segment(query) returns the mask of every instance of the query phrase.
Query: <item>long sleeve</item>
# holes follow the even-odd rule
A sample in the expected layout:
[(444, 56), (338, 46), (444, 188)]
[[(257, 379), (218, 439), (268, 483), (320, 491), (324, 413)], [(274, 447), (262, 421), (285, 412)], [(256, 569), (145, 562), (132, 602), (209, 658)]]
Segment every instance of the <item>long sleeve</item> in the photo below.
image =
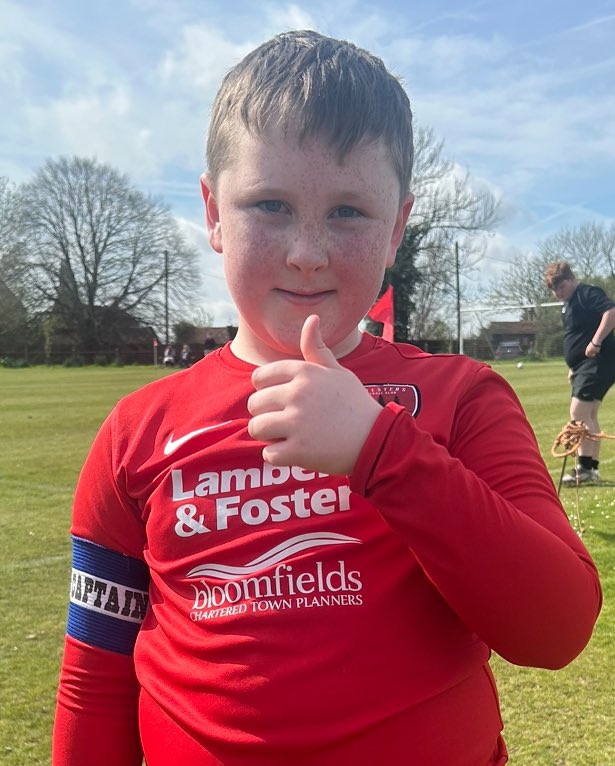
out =
[(372, 501), (386, 521), (413, 552), (431, 582), (465, 624), (495, 651), (513, 663), (551, 668), (563, 667), (578, 655), (589, 639), (602, 602), (597, 572), (589, 554), (569, 524), (541, 458), (530, 427), (507, 384), (484, 367), (459, 401), (448, 445), (439, 443), (401, 406), (389, 403), (379, 418), (359, 458), (350, 487)]
[(93, 647), (67, 636), (61, 673), (53, 735), (53, 766), (139, 766), (143, 760), (137, 724), (138, 686), (131, 657)]
[(110, 431), (112, 419), (108, 419), (98, 435), (82, 470), (76, 494), (73, 515), (73, 555), (67, 633), (59, 682), (53, 738), (53, 766), (135, 766), (143, 762), (138, 727), (139, 685), (136, 678), (133, 657), (134, 645), (148, 607), (149, 572), (142, 558), (142, 532), (138, 518), (118, 484)]

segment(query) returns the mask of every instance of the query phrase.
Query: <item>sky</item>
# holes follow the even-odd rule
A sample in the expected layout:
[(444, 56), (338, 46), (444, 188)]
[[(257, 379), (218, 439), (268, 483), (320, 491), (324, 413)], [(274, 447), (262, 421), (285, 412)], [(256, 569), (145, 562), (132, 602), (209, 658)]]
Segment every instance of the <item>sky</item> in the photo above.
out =
[(165, 199), (198, 253), (203, 279), (200, 302), (195, 304), (193, 321), (204, 317), (218, 325), (236, 321), (236, 313), (224, 283), (221, 260), (207, 245), (198, 180), (205, 168), (204, 149), (211, 103), (223, 74), (259, 43), (284, 30), (311, 28), (331, 36), (350, 40), (380, 56), (409, 92), (417, 125), (432, 128), (444, 145), (444, 155), (470, 176), (472, 185), (490, 190), (500, 202), (501, 222), (487, 242), (486, 255), (479, 269), (464, 278), (467, 293), (504, 271), (508, 262), (520, 253), (534, 253), (541, 241), (559, 231), (593, 221), (609, 223), (615, 218), (615, 0), (487, 0), (465, 3), (461, 0), (342, 0), (305, 3), (191, 0), (0, 0), (0, 174), (15, 183), (27, 182), (46, 160), (62, 155), (91, 157), (115, 167), (144, 192)]

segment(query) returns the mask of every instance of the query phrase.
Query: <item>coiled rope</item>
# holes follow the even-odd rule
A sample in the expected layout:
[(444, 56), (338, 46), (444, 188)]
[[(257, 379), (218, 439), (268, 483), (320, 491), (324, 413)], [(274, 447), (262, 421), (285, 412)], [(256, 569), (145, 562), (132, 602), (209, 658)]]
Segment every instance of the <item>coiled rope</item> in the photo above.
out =
[[(577, 453), (581, 443), (585, 438), (594, 441), (598, 441), (602, 439), (615, 439), (615, 435), (607, 434), (603, 432), (592, 433), (582, 420), (570, 420), (557, 435), (551, 448), (551, 456), (564, 459), (557, 492), (559, 496), (565, 470), (567, 456)], [(576, 488), (576, 512), (579, 535), (582, 536), (583, 531), (580, 514), (579, 503), (579, 484), (577, 479)]]
[(551, 453), (553, 457), (564, 458), (578, 451), (581, 441), (585, 439), (589, 439), (593, 441), (597, 441), (601, 439), (615, 439), (615, 435), (606, 434), (605, 432), (591, 433), (583, 421), (575, 420), (570, 420), (557, 435), (551, 449)]

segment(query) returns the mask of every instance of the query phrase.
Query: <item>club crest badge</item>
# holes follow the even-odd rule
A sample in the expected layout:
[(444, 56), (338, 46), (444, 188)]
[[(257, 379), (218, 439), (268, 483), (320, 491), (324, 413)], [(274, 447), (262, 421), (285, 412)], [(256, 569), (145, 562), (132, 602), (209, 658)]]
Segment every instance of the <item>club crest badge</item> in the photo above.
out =
[(420, 394), (418, 389), (414, 384), (396, 383), (376, 383), (372, 384), (365, 384), (366, 389), (372, 397), (383, 407), (388, 403), (393, 402), (401, 405), (406, 408), (412, 416), (416, 416), (420, 408)]

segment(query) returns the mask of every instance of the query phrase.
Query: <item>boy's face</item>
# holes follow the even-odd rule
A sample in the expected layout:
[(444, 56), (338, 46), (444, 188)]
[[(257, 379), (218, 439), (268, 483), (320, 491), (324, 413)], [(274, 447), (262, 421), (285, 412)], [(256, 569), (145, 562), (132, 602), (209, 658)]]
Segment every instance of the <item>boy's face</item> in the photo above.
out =
[(233, 160), (220, 174), (214, 191), (205, 176), (202, 181), (210, 243), (215, 250), (223, 254), (226, 279), (240, 316), (238, 332), (232, 348), (241, 359), (257, 364), (300, 355), (299, 342), (301, 329), (307, 316), (314, 313), (320, 316), (322, 337), (338, 358), (348, 353), (360, 342), (358, 325), (377, 296), (385, 268), (393, 264), (413, 201), (411, 194), (399, 205), (399, 182), (384, 146), (370, 143), (352, 150), (341, 163), (336, 153), (325, 140), (314, 139), (299, 145), (294, 138), (271, 132), (265, 140), (242, 130), (235, 142)]
[(552, 287), (552, 291), (557, 298), (562, 301), (568, 301), (574, 293), (578, 285), (577, 279), (566, 279), (558, 282)]

